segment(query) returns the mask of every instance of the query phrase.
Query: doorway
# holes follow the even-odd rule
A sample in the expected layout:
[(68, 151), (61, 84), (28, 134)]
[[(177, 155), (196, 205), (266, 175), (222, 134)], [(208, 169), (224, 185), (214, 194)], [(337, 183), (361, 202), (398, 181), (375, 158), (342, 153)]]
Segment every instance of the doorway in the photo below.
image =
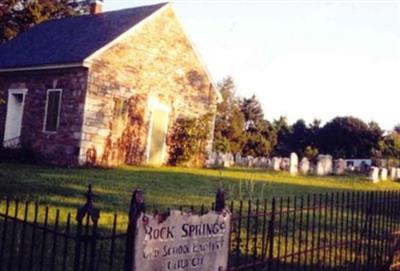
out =
[(147, 152), (147, 163), (150, 165), (159, 166), (164, 164), (166, 159), (166, 139), (168, 130), (169, 116), (169, 112), (170, 110), (168, 106), (153, 102), (150, 113), (150, 126), (148, 139)]
[(22, 122), (24, 107), (24, 103), (26, 94), (26, 90), (9, 90), (7, 106), (6, 121), (5, 131), (4, 136), (4, 141), (3, 143), (4, 147), (8, 147), (12, 146), (19, 145), (20, 141)]

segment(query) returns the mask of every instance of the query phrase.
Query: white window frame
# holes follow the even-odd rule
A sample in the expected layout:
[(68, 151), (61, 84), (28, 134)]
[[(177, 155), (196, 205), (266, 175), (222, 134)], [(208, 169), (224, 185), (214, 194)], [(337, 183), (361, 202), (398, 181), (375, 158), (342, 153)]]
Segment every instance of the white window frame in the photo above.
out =
[(3, 145), (6, 140), (5, 135), (6, 135), (6, 131), (8, 127), (7, 123), (9, 120), (8, 121), (9, 115), (8, 117), (9, 111), (9, 102), (12, 96), (12, 95), (17, 94), (17, 95), (19, 94), (23, 95), (22, 106), (21, 126), (20, 129), (22, 130), (23, 119), (25, 104), (26, 96), (28, 92), (28, 89), (24, 88), (20, 88), (22, 89), (9, 89), (8, 91), (8, 95), (6, 105), (6, 113), (4, 130), (3, 143)]
[[(60, 119), (61, 106), (62, 98), (62, 89), (49, 89), (47, 90), (46, 99), (45, 112), (43, 124), (43, 132), (48, 133), (57, 133), (58, 131)], [(58, 105), (57, 120), (56, 131), (47, 131), (46, 128), (47, 113), (48, 109), (49, 93), (52, 92), (60, 92), (59, 107)]]

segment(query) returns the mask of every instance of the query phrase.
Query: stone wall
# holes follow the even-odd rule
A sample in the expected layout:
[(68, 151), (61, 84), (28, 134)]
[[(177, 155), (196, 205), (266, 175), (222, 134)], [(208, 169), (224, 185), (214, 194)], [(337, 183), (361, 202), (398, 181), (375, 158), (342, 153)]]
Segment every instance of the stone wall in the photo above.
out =
[[(0, 74), (0, 95), (7, 101), (9, 89), (27, 89), (22, 122), (21, 136), (21, 140), (23, 144), (31, 148), (43, 158), (45, 162), (54, 164), (65, 165), (77, 165), (79, 152), (81, 135), (80, 131), (82, 126), (85, 94), (87, 86), (87, 70), (83, 68), (78, 68), (74, 69), (64, 69), (44, 71), (16, 72), (4, 74)], [(62, 89), (62, 99), (60, 113), (60, 118), (58, 132), (43, 132), (47, 93), (47, 89)], [(0, 105), (0, 139), (2, 144), (4, 134), (7, 104)]]
[[(195, 117), (208, 113), (215, 113), (216, 93), (189, 41), (185, 35), (171, 8), (167, 7), (159, 15), (140, 26), (134, 31), (109, 49), (92, 59), (89, 75), (89, 84), (86, 102), (82, 139), (82, 148), (80, 154), (80, 164), (91, 163), (111, 166), (124, 163), (131, 164), (138, 164), (146, 161), (146, 149), (150, 114), (149, 103), (150, 99), (156, 100), (170, 108), (169, 113), (169, 127), (172, 127), (174, 121), (178, 116)], [(119, 107), (122, 102), (122, 116)]]

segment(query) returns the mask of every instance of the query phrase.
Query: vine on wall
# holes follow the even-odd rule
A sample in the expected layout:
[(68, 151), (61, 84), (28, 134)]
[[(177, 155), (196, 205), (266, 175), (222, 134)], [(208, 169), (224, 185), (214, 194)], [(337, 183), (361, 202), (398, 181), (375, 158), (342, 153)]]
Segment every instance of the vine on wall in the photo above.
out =
[[(137, 165), (142, 163), (143, 161), (145, 150), (145, 144), (146, 132), (144, 120), (146, 100), (148, 98), (143, 95), (135, 95), (128, 99), (123, 106), (115, 106), (120, 103), (115, 103), (114, 114), (118, 112), (118, 117), (114, 118), (110, 126), (111, 131), (106, 140), (105, 148), (101, 163), (105, 165), (115, 164), (116, 165), (124, 163), (131, 165)], [(114, 135), (117, 135), (120, 134), (116, 140)], [(121, 128), (123, 129), (121, 133)]]

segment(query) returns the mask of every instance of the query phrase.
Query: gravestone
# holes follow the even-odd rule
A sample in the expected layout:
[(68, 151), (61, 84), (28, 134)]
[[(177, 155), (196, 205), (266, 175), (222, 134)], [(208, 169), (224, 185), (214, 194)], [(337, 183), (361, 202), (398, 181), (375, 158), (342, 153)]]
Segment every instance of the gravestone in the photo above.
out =
[(219, 168), (224, 168), (224, 164), (225, 164), (224, 158), (222, 154), (218, 153), (216, 157), (214, 167)]
[(301, 173), (305, 175), (307, 175), (309, 173), (310, 169), (310, 163), (308, 159), (309, 158), (303, 157), (301, 161), (300, 162), (299, 168)]
[(263, 168), (267, 168), (269, 163), (268, 164), (268, 159), (265, 157), (261, 157), (260, 160), (260, 167)]
[(291, 175), (296, 175), (298, 171), (298, 158), (297, 154), (293, 152), (293, 153), (290, 154), (290, 160), (289, 171)]
[(396, 180), (397, 173), (397, 169), (395, 167), (391, 167), (389, 170), (389, 178), (392, 180)]
[(286, 157), (281, 159), (280, 169), (284, 171), (289, 171), (290, 163), (290, 158)]
[(242, 158), (240, 153), (239, 152), (235, 154), (235, 163), (238, 164), (239, 160), (240, 162)]
[(271, 166), (274, 171), (278, 171), (280, 170), (281, 158), (275, 157), (272, 158)]
[(315, 170), (316, 175), (321, 176), (325, 175), (325, 173), (324, 166), (322, 161), (317, 161), (316, 167)]
[(212, 152), (206, 161), (205, 165), (206, 165), (207, 168), (210, 168), (215, 167), (217, 157), (217, 153), (213, 152)]
[(328, 155), (318, 155), (318, 161), (316, 167), (316, 174), (320, 176), (324, 176), (325, 175), (330, 174), (334, 171), (333, 170), (332, 156)]
[(247, 166), (249, 167), (253, 167), (254, 161), (254, 157), (252, 156), (247, 156), (248, 163)]
[(261, 158), (257, 157), (253, 159), (253, 167), (256, 168), (260, 168), (260, 159)]
[(247, 157), (242, 157), (241, 162), (241, 166), (244, 167), (248, 167), (249, 163), (249, 161)]
[(227, 167), (228, 168), (234, 165), (234, 156), (230, 153), (226, 153), (223, 155), (224, 163), (224, 167)]
[(369, 177), (369, 181), (370, 180), (374, 183), (378, 183), (380, 181), (379, 176), (379, 168), (377, 167), (370, 167)]
[(396, 171), (396, 180), (400, 180), (400, 168), (397, 168)]
[(385, 168), (380, 168), (380, 178), (382, 181), (386, 181), (388, 176), (388, 170)]
[(338, 159), (334, 161), (334, 172), (336, 175), (340, 175), (344, 174), (346, 167), (346, 161), (343, 159)]
[(231, 213), (228, 211), (223, 211), (219, 213), (212, 211), (204, 215), (198, 215), (177, 211), (171, 211), (168, 217), (163, 217), (145, 214), (141, 214), (136, 223), (136, 227), (134, 247), (134, 266), (132, 271), (155, 271), (181, 270), (183, 271), (199, 270), (227, 271), (229, 248), (229, 239), (231, 220)]

